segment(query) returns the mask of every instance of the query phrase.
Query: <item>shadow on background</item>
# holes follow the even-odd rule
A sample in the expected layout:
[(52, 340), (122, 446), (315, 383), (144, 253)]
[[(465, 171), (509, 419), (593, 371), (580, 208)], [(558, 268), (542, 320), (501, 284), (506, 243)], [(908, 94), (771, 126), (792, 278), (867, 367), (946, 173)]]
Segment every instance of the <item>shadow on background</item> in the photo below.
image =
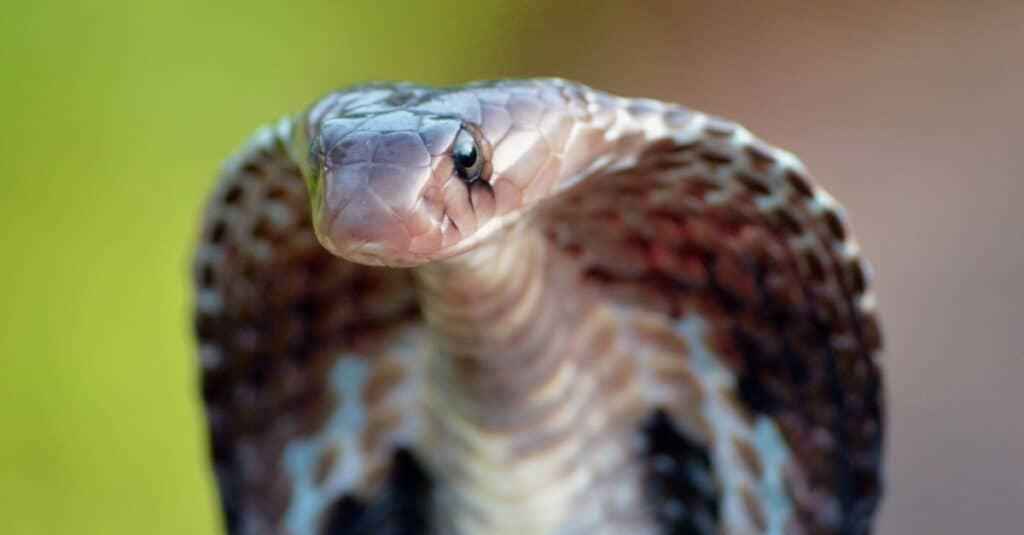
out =
[(1024, 136), (1024, 55), (1021, 50), (1024, 4), (988, 2), (851, 3), (811, 8), (794, 1), (756, 7), (688, 2), (568, 3), (547, 7), (448, 1), (428, 6), (246, 3), (213, 7), (197, 0), (143, 8), (125, 0), (92, 4), (17, 1), (0, 17), (0, 177), (0, 241), (3, 257), (0, 266), (0, 521), (4, 533), (214, 533), (219, 528), (207, 463), (189, 319), (188, 259), (202, 203), (219, 163), (259, 125), (303, 106), (331, 88), (366, 80), (395, 79), (444, 84), (506, 76), (561, 75), (618, 93), (672, 100), (738, 120), (769, 141), (796, 152), (846, 206), (875, 272), (886, 329), (889, 409), (888, 490), (878, 533), (1008, 533), (1018, 530), (1024, 483), (1024, 346), (1020, 342), (1024, 257), (1024, 181), (1019, 170)]

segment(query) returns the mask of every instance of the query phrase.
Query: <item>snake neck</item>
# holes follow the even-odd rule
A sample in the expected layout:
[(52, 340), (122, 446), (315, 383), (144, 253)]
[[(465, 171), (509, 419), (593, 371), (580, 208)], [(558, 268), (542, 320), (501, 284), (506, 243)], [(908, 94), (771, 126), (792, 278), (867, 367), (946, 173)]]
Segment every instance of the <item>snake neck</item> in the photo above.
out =
[(441, 399), (448, 409), (455, 408), (462, 418), (480, 428), (499, 429), (522, 424), (530, 409), (538, 405), (541, 386), (549, 380), (566, 352), (561, 350), (559, 325), (571, 314), (566, 296), (572, 289), (567, 285), (559, 283), (558, 268), (539, 233), (529, 225), (519, 225), (486, 245), (440, 263), (424, 266), (416, 271), (424, 316), (437, 345), (432, 369)]
[(632, 360), (618, 343), (616, 318), (583, 290), (572, 262), (551, 248), (538, 230), (524, 224), (498, 239), (455, 259), (419, 268), (416, 275), (423, 315), (436, 344), (428, 369), (424, 400), (430, 423), (424, 449), (440, 481), (437, 504), (444, 512), (443, 533), (598, 533), (596, 526), (611, 526), (618, 532), (642, 533), (646, 530), (631, 450), (638, 396), (631, 384)]

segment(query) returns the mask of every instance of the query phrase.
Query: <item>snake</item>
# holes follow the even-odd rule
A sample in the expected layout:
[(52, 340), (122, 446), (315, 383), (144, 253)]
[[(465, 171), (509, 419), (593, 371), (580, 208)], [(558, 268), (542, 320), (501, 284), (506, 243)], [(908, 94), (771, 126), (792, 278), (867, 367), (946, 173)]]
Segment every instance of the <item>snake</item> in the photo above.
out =
[(208, 199), (194, 255), (195, 335), (213, 467), (227, 532), (234, 534), (862, 534), (870, 532), (882, 492), (883, 412), (880, 329), (869, 267), (851, 233), (846, 212), (791, 153), (767, 144), (733, 121), (662, 101), (621, 97), (562, 78), (482, 81), (454, 88), (375, 82), (332, 91), (304, 110), (262, 126), (225, 165)]

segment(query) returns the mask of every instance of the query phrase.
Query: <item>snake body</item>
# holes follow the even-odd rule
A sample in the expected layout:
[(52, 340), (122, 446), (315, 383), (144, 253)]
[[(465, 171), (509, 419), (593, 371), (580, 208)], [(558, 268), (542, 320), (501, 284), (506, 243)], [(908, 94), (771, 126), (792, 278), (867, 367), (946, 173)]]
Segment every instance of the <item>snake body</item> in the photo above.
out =
[(654, 100), (620, 98), (560, 78), (477, 83), (454, 89), (374, 83), (331, 93), (303, 111), (264, 128), (226, 165), (208, 207), (195, 261), (196, 325), (214, 462), (228, 528), (231, 533), (868, 533), (879, 497), (882, 438), (880, 336), (867, 269), (840, 208), (791, 154), (767, 145), (735, 123)]

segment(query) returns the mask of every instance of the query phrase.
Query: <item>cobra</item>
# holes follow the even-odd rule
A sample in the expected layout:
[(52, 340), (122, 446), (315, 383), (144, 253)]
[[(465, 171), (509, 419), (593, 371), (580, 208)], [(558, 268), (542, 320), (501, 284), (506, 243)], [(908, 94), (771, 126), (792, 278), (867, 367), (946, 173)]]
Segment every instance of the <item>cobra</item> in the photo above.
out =
[(699, 533), (868, 533), (879, 498), (883, 430), (879, 329), (868, 270), (840, 207), (791, 154), (768, 145), (735, 123), (664, 102), (621, 98), (558, 78), (477, 83), (452, 89), (376, 83), (330, 93), (305, 110), (261, 129), (225, 167), (208, 205), (195, 258), (196, 324), (214, 466), (230, 533), (398, 533), (492, 534)]

